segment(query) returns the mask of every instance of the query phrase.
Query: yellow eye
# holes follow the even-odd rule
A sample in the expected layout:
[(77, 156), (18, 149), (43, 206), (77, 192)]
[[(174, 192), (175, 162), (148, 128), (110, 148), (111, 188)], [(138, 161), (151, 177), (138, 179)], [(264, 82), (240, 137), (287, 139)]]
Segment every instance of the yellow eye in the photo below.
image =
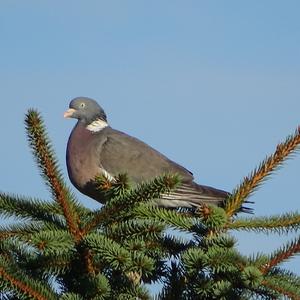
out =
[(80, 105), (80, 108), (84, 108), (85, 107), (85, 103), (82, 102)]

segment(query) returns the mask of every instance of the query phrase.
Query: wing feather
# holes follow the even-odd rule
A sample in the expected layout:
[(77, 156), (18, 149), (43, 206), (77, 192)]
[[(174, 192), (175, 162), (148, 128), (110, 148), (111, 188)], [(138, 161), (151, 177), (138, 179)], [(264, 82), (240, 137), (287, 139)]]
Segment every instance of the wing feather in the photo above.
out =
[(177, 173), (186, 181), (192, 181), (193, 177), (192, 173), (183, 167), (170, 160), (165, 156), (148, 145), (137, 139), (119, 131), (114, 130), (110, 128), (105, 128), (106, 134), (106, 139), (100, 146), (99, 150), (100, 164), (109, 174), (114, 175), (126, 172), (134, 183), (138, 183), (152, 179), (157, 176), (167, 173)]
[(167, 173), (178, 173), (182, 178), (183, 184), (175, 190), (167, 194), (162, 195), (161, 199), (157, 199), (157, 204), (166, 207), (187, 207), (191, 208), (200, 206), (201, 204), (206, 203), (218, 205), (222, 205), (223, 201), (229, 196), (229, 193), (211, 187), (199, 185), (193, 181), (193, 177), (192, 173), (183, 167), (172, 161), (162, 154), (143, 142), (122, 132), (121, 132), (108, 127), (102, 130), (101, 135), (105, 134), (105, 140), (103, 138), (98, 150), (99, 154), (99, 166), (112, 176), (122, 173), (127, 173), (130, 179), (136, 184), (152, 179), (157, 176)]

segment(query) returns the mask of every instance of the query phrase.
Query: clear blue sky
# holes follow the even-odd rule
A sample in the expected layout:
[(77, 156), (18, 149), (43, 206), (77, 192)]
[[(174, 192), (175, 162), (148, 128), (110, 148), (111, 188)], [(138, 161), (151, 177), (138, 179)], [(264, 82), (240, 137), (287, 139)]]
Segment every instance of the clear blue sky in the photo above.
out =
[[(0, 190), (48, 199), (49, 195), (39, 176), (28, 148), (24, 132), (23, 119), (27, 108), (34, 107), (42, 112), (64, 173), (66, 174), (65, 159), (66, 142), (74, 122), (64, 120), (62, 116), (72, 98), (78, 96), (88, 96), (97, 99), (107, 112), (111, 125), (145, 141), (179, 163), (194, 172), (197, 182), (231, 191), (260, 161), (273, 151), (277, 143), (293, 132), (300, 122), (300, 1), (262, 1), (155, 1), (66, 1), (31, 1), (3, 0), (0, 4), (0, 62), (1, 110), (0, 126), (2, 143), (0, 148), (1, 166)], [(269, 215), (292, 211), (299, 209), (300, 154), (286, 163), (252, 198), (256, 216)], [(240, 248), (243, 253), (268, 252), (280, 245), (285, 238), (276, 235), (260, 236), (242, 233), (238, 235)], [(300, 259), (296, 258), (286, 265), (300, 275)], [(76, 192), (80, 200), (90, 206), (96, 207), (93, 201)]]

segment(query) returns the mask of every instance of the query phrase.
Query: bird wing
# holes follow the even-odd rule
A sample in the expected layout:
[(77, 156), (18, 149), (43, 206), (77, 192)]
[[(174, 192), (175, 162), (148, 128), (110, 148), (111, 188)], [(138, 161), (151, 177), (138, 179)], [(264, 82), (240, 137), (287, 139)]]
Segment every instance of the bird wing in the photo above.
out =
[(180, 207), (195, 208), (200, 206), (205, 203), (208, 204), (213, 204), (219, 206), (223, 206), (225, 200), (231, 193), (211, 187), (198, 184), (194, 182), (188, 182), (181, 185), (175, 190), (167, 194), (162, 195), (161, 199), (159, 199), (159, 204), (164, 207)]
[(193, 181), (193, 177), (192, 173), (183, 167), (172, 161), (162, 154), (143, 142), (122, 132), (109, 128), (105, 128), (106, 132), (101, 133), (106, 135), (99, 146), (100, 165), (107, 173), (113, 176), (125, 172), (134, 183), (140, 183), (154, 178), (165, 173), (176, 173), (180, 175), (182, 179), (182, 185), (175, 190), (167, 194), (162, 195), (161, 199), (157, 199), (157, 204), (164, 207), (181, 207), (194, 208), (199, 206), (204, 203), (222, 205), (223, 201), (229, 196), (229, 193), (211, 187), (199, 185)]
[(98, 147), (98, 151), (100, 160), (99, 162), (101, 167), (112, 176), (122, 173), (127, 173), (129, 177), (134, 183), (138, 183), (152, 179), (157, 176), (167, 173), (176, 173), (180, 175), (184, 181), (192, 181), (193, 177), (192, 173), (183, 167), (172, 161), (145, 143), (122, 132), (109, 128), (104, 129), (101, 134), (105, 135), (105, 138)]

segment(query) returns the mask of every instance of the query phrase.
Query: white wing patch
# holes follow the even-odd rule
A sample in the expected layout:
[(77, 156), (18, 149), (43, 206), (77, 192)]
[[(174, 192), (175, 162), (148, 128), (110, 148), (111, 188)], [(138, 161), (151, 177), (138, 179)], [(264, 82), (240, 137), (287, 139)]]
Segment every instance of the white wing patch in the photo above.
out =
[(108, 124), (108, 123), (100, 119), (98, 119), (94, 121), (86, 127), (89, 131), (95, 132), (99, 132), (100, 131), (109, 125)]
[(114, 182), (115, 180), (115, 178), (109, 173), (105, 170), (106, 169), (101, 168), (101, 174), (109, 180), (109, 181)]

